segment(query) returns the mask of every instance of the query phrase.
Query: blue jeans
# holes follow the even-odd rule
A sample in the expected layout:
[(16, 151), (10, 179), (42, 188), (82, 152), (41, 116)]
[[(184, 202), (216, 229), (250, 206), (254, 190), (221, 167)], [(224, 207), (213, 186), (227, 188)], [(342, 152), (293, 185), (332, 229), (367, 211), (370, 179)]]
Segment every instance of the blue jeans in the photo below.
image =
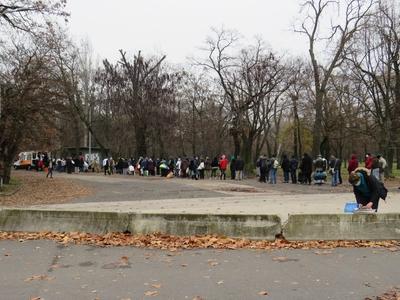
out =
[(276, 174), (277, 170), (273, 168), (271, 168), (270, 171), (269, 178), (270, 176), (269, 180), (270, 178), (270, 183), (275, 184), (276, 184)]
[(337, 186), (337, 185), (339, 182), (339, 171), (337, 170), (336, 169), (332, 175), (332, 186)]
[(374, 168), (376, 169), (372, 169), (371, 174), (372, 175), (378, 180), (380, 180), (379, 173), (379, 168)]
[(284, 182), (287, 183), (289, 182), (289, 171), (284, 171)]

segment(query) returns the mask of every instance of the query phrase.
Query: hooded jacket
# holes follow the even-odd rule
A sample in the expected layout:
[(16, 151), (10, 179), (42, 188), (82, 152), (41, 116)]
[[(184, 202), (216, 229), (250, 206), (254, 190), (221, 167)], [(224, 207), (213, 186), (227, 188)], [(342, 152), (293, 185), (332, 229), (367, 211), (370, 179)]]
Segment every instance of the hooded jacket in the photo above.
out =
[(356, 155), (353, 154), (351, 157), (351, 158), (348, 162), (348, 169), (347, 167), (349, 174), (356, 169), (357, 169), (359, 164), (357, 159)]

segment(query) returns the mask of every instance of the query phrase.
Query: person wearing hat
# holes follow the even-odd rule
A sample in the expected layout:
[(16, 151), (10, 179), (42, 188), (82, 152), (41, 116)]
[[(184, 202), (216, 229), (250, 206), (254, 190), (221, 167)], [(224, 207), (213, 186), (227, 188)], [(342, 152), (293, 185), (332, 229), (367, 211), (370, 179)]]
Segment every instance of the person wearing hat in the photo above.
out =
[(368, 175), (367, 171), (361, 169), (357, 169), (349, 175), (349, 183), (353, 185), (353, 191), (355, 195), (359, 208), (367, 209), (371, 209), (377, 211), (380, 198), (385, 200), (387, 195), (387, 190), (382, 183), (379, 182), (374, 176)]

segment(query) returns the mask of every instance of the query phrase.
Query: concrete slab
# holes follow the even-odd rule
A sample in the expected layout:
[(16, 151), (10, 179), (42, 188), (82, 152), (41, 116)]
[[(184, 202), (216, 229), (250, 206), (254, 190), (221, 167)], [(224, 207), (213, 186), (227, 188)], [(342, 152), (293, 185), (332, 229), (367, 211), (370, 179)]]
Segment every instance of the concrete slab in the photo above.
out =
[(290, 215), (288, 221), (283, 227), (283, 234), (287, 240), (295, 240), (299, 241), (304, 240), (400, 240), (400, 214), (393, 214), (312, 214)]
[(134, 234), (147, 234), (157, 232), (165, 234), (185, 236), (210, 234), (241, 238), (272, 240), (282, 231), (280, 218), (275, 215), (214, 215), (192, 214), (143, 214), (110, 212), (86, 211), (47, 210), (23, 209), (2, 209), (0, 213), (0, 231), (14, 231), (37, 232), (43, 231), (64, 232), (85, 232), (103, 234), (110, 232), (130, 232)]
[[(286, 195), (288, 194), (266, 193), (261, 194), (247, 193), (243, 193), (239, 196), (199, 198), (151, 200), (119, 201), (117, 196), (114, 201), (100, 202), (77, 203), (46, 205), (41, 205), (30, 207), (35, 209), (48, 210), (89, 211), (150, 214), (207, 214), (254, 215), (278, 215), (282, 220), (282, 222), (286, 222), (289, 215), (298, 214), (339, 214), (344, 212), (344, 207), (346, 202), (353, 201), (354, 197), (353, 193), (308, 194)], [(400, 192), (396, 193), (390, 193), (386, 202), (381, 201), (379, 211), (381, 213), (400, 213)]]

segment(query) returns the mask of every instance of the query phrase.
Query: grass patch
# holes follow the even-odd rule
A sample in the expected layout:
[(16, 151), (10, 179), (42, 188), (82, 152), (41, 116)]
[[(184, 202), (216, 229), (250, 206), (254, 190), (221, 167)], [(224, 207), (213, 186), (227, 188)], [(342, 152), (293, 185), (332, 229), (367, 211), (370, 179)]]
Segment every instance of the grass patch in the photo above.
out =
[(13, 193), (14, 192), (19, 189), (22, 184), (22, 181), (19, 179), (15, 178), (11, 178), (10, 183), (2, 186), (1, 188), (0, 186), (0, 196), (8, 195)]

